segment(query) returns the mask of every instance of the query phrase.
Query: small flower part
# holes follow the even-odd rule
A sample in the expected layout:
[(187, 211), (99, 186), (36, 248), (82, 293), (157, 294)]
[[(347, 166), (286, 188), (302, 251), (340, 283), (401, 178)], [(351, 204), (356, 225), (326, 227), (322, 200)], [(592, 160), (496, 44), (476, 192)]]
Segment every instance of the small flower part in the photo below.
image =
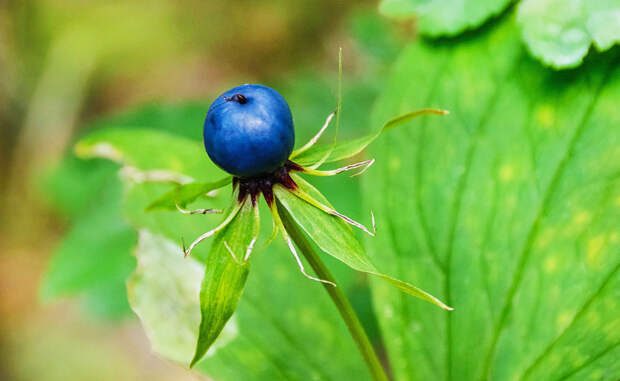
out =
[(222, 213), (222, 211), (218, 209), (205, 209), (187, 210), (182, 208), (177, 204), (176, 203), (176, 207), (178, 211), (184, 214), (207, 214), (214, 213), (218, 214)]

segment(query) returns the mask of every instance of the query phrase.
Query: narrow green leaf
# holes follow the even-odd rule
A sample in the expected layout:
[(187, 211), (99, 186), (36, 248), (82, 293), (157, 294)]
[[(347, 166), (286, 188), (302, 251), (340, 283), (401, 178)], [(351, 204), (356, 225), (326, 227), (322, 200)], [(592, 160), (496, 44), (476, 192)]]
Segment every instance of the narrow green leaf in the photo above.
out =
[[(197, 344), (194, 356), (189, 366), (192, 367), (203, 358), (234, 312), (246, 282), (249, 270), (249, 263), (243, 260), (244, 256), (258, 234), (258, 209), (252, 206), (251, 200), (247, 199), (237, 215), (225, 228), (215, 235), (206, 263), (204, 277), (202, 282), (200, 295), (201, 319)], [(238, 202), (234, 198), (232, 202)]]
[(220, 178), (227, 175), (209, 160), (202, 146), (199, 142), (165, 132), (146, 128), (117, 128), (113, 127), (96, 131), (79, 141), (75, 148), (76, 154), (83, 158), (105, 158), (122, 164), (125, 168), (125, 175), (139, 182), (144, 181), (170, 181), (184, 184), (194, 181), (211, 181), (215, 178)]
[[(335, 146), (332, 144), (316, 145), (303, 152), (298, 156), (292, 158), (293, 161), (303, 166), (313, 165), (323, 159), (323, 163), (328, 163), (346, 159), (357, 155), (376, 139), (384, 132), (393, 128), (404, 124), (420, 116), (430, 114), (445, 115), (449, 113), (445, 110), (433, 109), (421, 109), (398, 116), (387, 121), (379, 131), (356, 139), (345, 141), (337, 142)], [(329, 154), (327, 159), (324, 157)]]
[(173, 189), (160, 197), (147, 206), (146, 211), (161, 209), (175, 210), (177, 206), (184, 207), (200, 198), (205, 196), (209, 192), (221, 188), (231, 183), (232, 178), (230, 176), (217, 181), (206, 183), (191, 183), (178, 185)]
[(548, 65), (558, 68), (568, 68), (578, 66), (586, 55), (592, 43), (600, 51), (607, 50), (620, 41), (620, 2), (616, 0), (578, 0), (574, 1), (556, 0), (525, 0), (520, 2), (518, 12), (518, 20), (522, 27), (524, 39), (531, 53)]
[[(435, 297), (416, 287), (383, 274), (378, 271), (364, 249), (354, 235), (350, 226), (337, 217), (326, 213), (305, 201), (300, 199), (285, 188), (280, 186), (274, 186), (274, 193), (280, 203), (285, 207), (295, 220), (318, 246), (324, 251), (356, 270), (378, 276), (396, 286), (401, 290), (409, 294), (430, 302), (447, 310), (451, 309)], [(318, 201), (326, 205), (331, 206), (325, 197), (316, 189), (297, 175), (292, 175), (295, 181), (300, 188)]]

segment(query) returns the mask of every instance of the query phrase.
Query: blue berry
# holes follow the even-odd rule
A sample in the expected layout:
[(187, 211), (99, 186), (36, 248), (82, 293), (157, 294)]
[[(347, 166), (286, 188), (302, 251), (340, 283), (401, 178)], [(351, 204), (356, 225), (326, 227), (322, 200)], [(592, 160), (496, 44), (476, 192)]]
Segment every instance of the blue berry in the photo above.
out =
[(222, 94), (211, 104), (205, 120), (203, 135), (206, 152), (213, 162), (225, 171), (237, 177), (243, 178), (259, 176), (272, 173), (283, 166), (292, 152), (294, 144), (294, 129), (291, 111), (285, 100), (277, 91), (263, 85), (245, 84), (231, 89)]

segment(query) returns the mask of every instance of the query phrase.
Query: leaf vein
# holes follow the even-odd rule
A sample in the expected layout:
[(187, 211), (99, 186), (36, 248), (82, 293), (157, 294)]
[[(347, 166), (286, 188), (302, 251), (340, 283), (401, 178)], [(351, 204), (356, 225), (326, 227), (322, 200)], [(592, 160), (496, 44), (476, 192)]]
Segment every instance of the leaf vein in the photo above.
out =
[[(515, 61), (514, 65), (507, 71), (505, 77), (488, 100), (485, 110), (470, 140), (465, 157), (465, 169), (459, 178), (456, 192), (454, 197), (448, 237), (445, 258), (446, 273), (445, 282), (446, 304), (453, 306), (451, 287), (451, 260), (456, 232), (456, 227), (459, 221), (463, 195), (464, 195), (467, 188), (469, 175), (478, 146), (479, 138), (488, 122), (492, 111), (494, 108), (502, 93), (503, 86), (508, 82), (507, 80), (523, 59), (524, 55), (523, 52)], [(452, 380), (452, 314), (446, 314), (446, 326), (447, 350), (446, 354), (447, 374), (447, 380)]]
[[(584, 131), (591, 116), (606, 82), (608, 76), (612, 70), (608, 70), (606, 74), (599, 84), (593, 97), (567, 146), (565, 151), (557, 166), (545, 191), (543, 199), (537, 210), (536, 216), (530, 228), (524, 245), (519, 257), (512, 281), (500, 314), (500, 318), (493, 332), (491, 344), (485, 360), (482, 375), (482, 379), (486, 379), (490, 370), (491, 362), (497, 348), (499, 337), (506, 323), (514, 297), (518, 291), (528, 258), (533, 246), (534, 240), (538, 233), (542, 220), (546, 214), (551, 203), (551, 200), (568, 164), (574, 153), (575, 148)], [(447, 304), (451, 303), (450, 299), (447, 299)]]

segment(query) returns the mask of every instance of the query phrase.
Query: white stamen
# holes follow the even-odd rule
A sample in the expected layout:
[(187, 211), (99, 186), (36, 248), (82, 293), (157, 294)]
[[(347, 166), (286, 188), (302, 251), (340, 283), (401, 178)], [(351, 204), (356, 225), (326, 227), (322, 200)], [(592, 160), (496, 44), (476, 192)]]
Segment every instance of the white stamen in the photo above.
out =
[(336, 114), (336, 110), (328, 116), (323, 125), (316, 135), (307, 142), (304, 146), (297, 150), (295, 150), (291, 156), (291, 158), (293, 158), (304, 152), (310, 148), (317, 142), (329, 125), (331, 121)]
[(182, 208), (177, 204), (176, 203), (176, 207), (178, 211), (184, 214), (207, 214), (214, 213), (218, 214), (223, 212), (219, 209), (205, 209), (187, 210)]
[(332, 208), (327, 206), (316, 200), (306, 193), (299, 188), (291, 192), (298, 197), (328, 214), (336, 216), (340, 218), (347, 223), (358, 228), (362, 230), (368, 234), (374, 237), (376, 234), (376, 230), (374, 224), (374, 215), (371, 211), (371, 218), (373, 222), (373, 230), (372, 232), (362, 224), (339, 212)]
[(332, 286), (336, 287), (336, 284), (330, 281), (325, 280), (311, 276), (305, 272), (305, 270), (303, 264), (296, 251), (292, 241), (287, 235), (285, 238), (287, 242), (288, 246), (290, 250), (293, 254), (302, 274), (306, 277), (312, 280), (332, 285)]
[(244, 262), (247, 262), (249, 259), (254, 246), (257, 240), (257, 237), (254, 237), (248, 246), (245, 253)]
[(371, 211), (372, 227), (373, 231), (372, 232), (366, 227), (362, 224), (354, 220), (347, 216), (342, 214), (335, 210), (334, 209), (328, 208), (327, 213), (334, 215), (340, 218), (347, 223), (358, 228), (362, 230), (371, 236), (375, 237), (376, 233), (376, 229), (374, 220), (374, 216)]
[(314, 166), (306, 168), (304, 168), (304, 172), (311, 175), (322, 176), (331, 176), (336, 175), (343, 172), (362, 167), (364, 168), (361, 171), (351, 176), (352, 177), (360, 175), (366, 171), (375, 161), (375, 159), (371, 159), (360, 162), (352, 164), (339, 168), (333, 170), (329, 170), (323, 171), (314, 169)]
[(190, 245), (184, 252), (186, 258), (190, 254), (193, 248), (199, 243), (205, 239), (213, 235), (222, 229), (229, 224), (232, 219), (236, 216), (241, 207), (241, 204), (238, 204), (231, 212), (227, 218), (217, 227), (205, 233), (200, 236), (193, 242)]
[(223, 241), (224, 245), (228, 251), (231, 255), (234, 261), (238, 264), (240, 264), (236, 256), (226, 241)]

